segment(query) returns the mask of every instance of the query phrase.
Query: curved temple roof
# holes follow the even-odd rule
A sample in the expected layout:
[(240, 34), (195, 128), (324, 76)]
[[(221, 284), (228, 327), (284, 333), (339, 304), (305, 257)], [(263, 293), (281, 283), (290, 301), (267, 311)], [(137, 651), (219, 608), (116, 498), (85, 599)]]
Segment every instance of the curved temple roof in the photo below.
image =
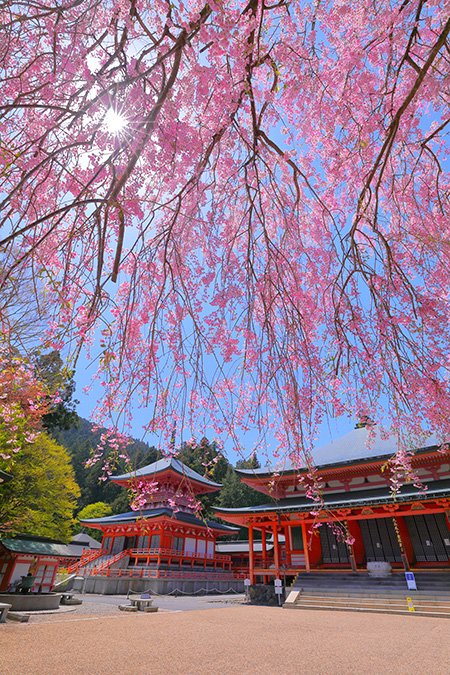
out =
[(0, 544), (11, 553), (19, 553), (31, 555), (35, 555), (57, 557), (73, 557), (73, 551), (66, 545), (62, 541), (46, 537), (26, 535), (17, 535), (19, 536), (9, 538), (1, 539)]
[[(372, 460), (391, 457), (398, 449), (398, 440), (396, 436), (382, 434), (381, 429), (374, 424), (370, 429), (366, 426), (354, 429), (341, 437), (313, 450), (311, 454), (315, 466), (319, 468), (350, 464), (363, 460)], [(277, 473), (299, 472), (299, 468), (289, 461), (282, 464), (269, 466), (264, 468), (247, 470), (237, 469), (237, 473), (243, 476), (270, 476)], [(424, 445), (420, 448), (415, 448), (416, 452), (437, 448), (443, 443), (433, 436), (424, 439)]]
[[(375, 506), (393, 502), (391, 489), (388, 486), (370, 490), (356, 490), (352, 492), (345, 492), (325, 494), (323, 498), (323, 506), (329, 509)], [(232, 508), (220, 507), (214, 507), (216, 514), (226, 519), (226, 515), (239, 514), (254, 514), (271, 512), (280, 513), (310, 512), (315, 504), (304, 495), (300, 495), (296, 498), (285, 498), (274, 503), (257, 506)], [(450, 496), (450, 479), (445, 480), (426, 482), (427, 491), (424, 493), (416, 486), (409, 484), (401, 486), (395, 500), (397, 503), (418, 500), (429, 501)]]
[(146, 466), (126, 474), (111, 477), (112, 482), (131, 480), (138, 478), (151, 477), (169, 470), (173, 471), (181, 476), (194, 481), (200, 483), (213, 489), (220, 489), (223, 484), (216, 483), (201, 475), (188, 467), (179, 460), (173, 457), (162, 459)]
[(133, 523), (137, 521), (142, 521), (163, 516), (175, 519), (185, 523), (200, 526), (206, 528), (223, 531), (227, 533), (232, 533), (237, 532), (235, 528), (219, 523), (208, 520), (204, 520), (193, 515), (193, 514), (164, 507), (163, 508), (143, 510), (144, 511), (133, 511), (125, 513), (102, 517), (81, 520), (80, 522), (88, 527), (106, 525), (111, 525), (129, 523)]

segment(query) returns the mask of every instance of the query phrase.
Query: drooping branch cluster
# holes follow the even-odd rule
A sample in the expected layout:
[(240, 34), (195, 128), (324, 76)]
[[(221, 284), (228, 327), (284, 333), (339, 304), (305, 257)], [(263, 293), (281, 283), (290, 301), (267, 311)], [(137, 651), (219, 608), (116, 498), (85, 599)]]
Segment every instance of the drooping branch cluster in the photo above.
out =
[(210, 425), (239, 444), (240, 433), (253, 429), (296, 459), (311, 445), (322, 417), (371, 409), (372, 417), (406, 424), (413, 433), (422, 425), (445, 436), (449, 433), (449, 321), (448, 124), (449, 18), (438, 1), (316, 2), (117, 0), (20, 3), (1, 1), (0, 174), (1, 249), (10, 264), (2, 272), (2, 285), (23, 269), (31, 269), (54, 309), (47, 339), (54, 349), (70, 343), (75, 358), (84, 344), (97, 357), (104, 394), (98, 411), (99, 419), (126, 419), (132, 402), (147, 409), (148, 429), (171, 431), (172, 421), (198, 432)]

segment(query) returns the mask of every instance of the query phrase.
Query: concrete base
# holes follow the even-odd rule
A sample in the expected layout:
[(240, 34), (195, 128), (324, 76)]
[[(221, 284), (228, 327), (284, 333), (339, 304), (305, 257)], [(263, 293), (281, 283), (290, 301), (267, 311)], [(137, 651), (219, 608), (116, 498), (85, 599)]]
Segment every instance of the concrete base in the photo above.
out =
[(382, 561), (371, 561), (367, 563), (367, 569), (370, 577), (381, 578), (385, 578), (390, 576), (392, 572), (392, 567), (388, 562)]
[(58, 593), (36, 594), (30, 594), (0, 593), (0, 603), (6, 603), (11, 605), (11, 611), (36, 611), (56, 609), (59, 608), (61, 595)]
[(125, 595), (130, 591), (141, 593), (146, 592), (161, 595), (173, 594), (177, 591), (184, 594), (194, 594), (204, 590), (212, 593), (216, 591), (220, 593), (225, 593), (228, 591), (240, 593), (244, 592), (244, 581), (235, 579), (229, 580), (191, 580), (173, 579), (117, 578), (97, 577), (92, 576), (84, 578), (80, 588), (74, 586), (74, 590), (78, 590), (84, 593), (91, 593), (109, 595)]
[(28, 622), (29, 620), (29, 615), (13, 612), (9, 612), (7, 617), (9, 621), (10, 620), (22, 623)]

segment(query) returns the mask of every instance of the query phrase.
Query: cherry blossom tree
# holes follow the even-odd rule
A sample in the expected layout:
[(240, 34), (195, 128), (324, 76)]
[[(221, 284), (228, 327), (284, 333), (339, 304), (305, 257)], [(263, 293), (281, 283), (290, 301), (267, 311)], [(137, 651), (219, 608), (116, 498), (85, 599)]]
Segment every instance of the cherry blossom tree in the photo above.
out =
[(180, 432), (201, 434), (211, 424), (220, 436), (231, 435), (238, 447), (241, 431), (256, 429), (263, 444), (267, 435), (276, 439), (279, 451), (297, 459), (310, 448), (323, 417), (365, 411), (417, 436), (421, 429), (450, 436), (449, 345), (450, 240), (448, 155), (450, 14), (448, 0), (354, 0), (284, 0), (5, 0), (1, 1), (0, 175), (2, 283), (21, 270), (31, 270), (54, 307), (46, 342), (55, 350), (69, 344), (75, 361), (82, 347), (90, 348), (105, 393), (97, 409), (98, 420), (126, 424), (132, 399), (150, 411), (147, 429), (171, 431), (174, 419)]
[(16, 454), (26, 446), (30, 446), (37, 440), (41, 427), (41, 418), (49, 411), (49, 398), (43, 384), (35, 378), (32, 366), (19, 356), (12, 356), (4, 347), (0, 352), (0, 461), (4, 460), (1, 468), (9, 468), (13, 465)]

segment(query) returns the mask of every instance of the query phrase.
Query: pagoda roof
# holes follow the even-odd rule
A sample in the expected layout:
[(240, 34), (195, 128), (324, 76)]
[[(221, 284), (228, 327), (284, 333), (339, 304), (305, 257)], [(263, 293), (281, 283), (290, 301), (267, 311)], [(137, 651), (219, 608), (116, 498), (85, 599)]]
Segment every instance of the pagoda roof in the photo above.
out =
[(135, 511), (98, 518), (88, 519), (79, 521), (87, 526), (98, 525), (111, 525), (135, 522), (139, 520), (147, 520), (156, 518), (161, 516), (165, 516), (185, 523), (222, 531), (227, 532), (236, 532), (236, 528), (212, 521), (200, 519), (193, 514), (181, 511), (177, 511), (167, 507)]
[[(384, 486), (379, 488), (323, 494), (323, 508), (330, 510), (344, 508), (367, 507), (391, 503), (395, 503), (389, 486)], [(284, 498), (268, 504), (257, 506), (234, 508), (214, 507), (215, 512), (226, 519), (226, 515), (253, 514), (272, 512), (280, 513), (305, 512), (321, 509), (322, 505), (315, 502), (303, 495), (292, 498)], [(410, 483), (402, 485), (395, 497), (395, 502), (426, 501), (450, 496), (450, 478), (423, 483), (427, 488), (425, 493), (419, 488)]]
[[(398, 451), (398, 440), (396, 435), (383, 433), (376, 424), (370, 427), (366, 426), (354, 429), (343, 436), (311, 451), (314, 466), (321, 469), (339, 467), (382, 460), (390, 457)], [(306, 466), (299, 466), (286, 459), (285, 462), (257, 469), (236, 469), (237, 473), (243, 477), (268, 477), (274, 474), (300, 473)], [(424, 446), (414, 449), (415, 454), (430, 452), (439, 448), (442, 444), (435, 435), (426, 438)]]
[(17, 537), (13, 537), (0, 540), (1, 545), (11, 553), (15, 553), (44, 556), (59, 557), (73, 557), (73, 553), (68, 546), (59, 540), (43, 537), (27, 535), (18, 535)]
[(85, 532), (81, 532), (73, 537), (71, 541), (68, 544), (68, 546), (72, 552), (73, 556), (81, 556), (82, 552), (86, 549), (95, 550), (99, 550), (101, 547), (101, 543), (96, 540)]
[(128, 473), (117, 476), (111, 477), (112, 482), (121, 481), (130, 481), (139, 478), (151, 477), (169, 471), (171, 471), (183, 477), (209, 487), (211, 489), (220, 489), (223, 484), (216, 483), (201, 475), (174, 457), (160, 459), (153, 463)]

